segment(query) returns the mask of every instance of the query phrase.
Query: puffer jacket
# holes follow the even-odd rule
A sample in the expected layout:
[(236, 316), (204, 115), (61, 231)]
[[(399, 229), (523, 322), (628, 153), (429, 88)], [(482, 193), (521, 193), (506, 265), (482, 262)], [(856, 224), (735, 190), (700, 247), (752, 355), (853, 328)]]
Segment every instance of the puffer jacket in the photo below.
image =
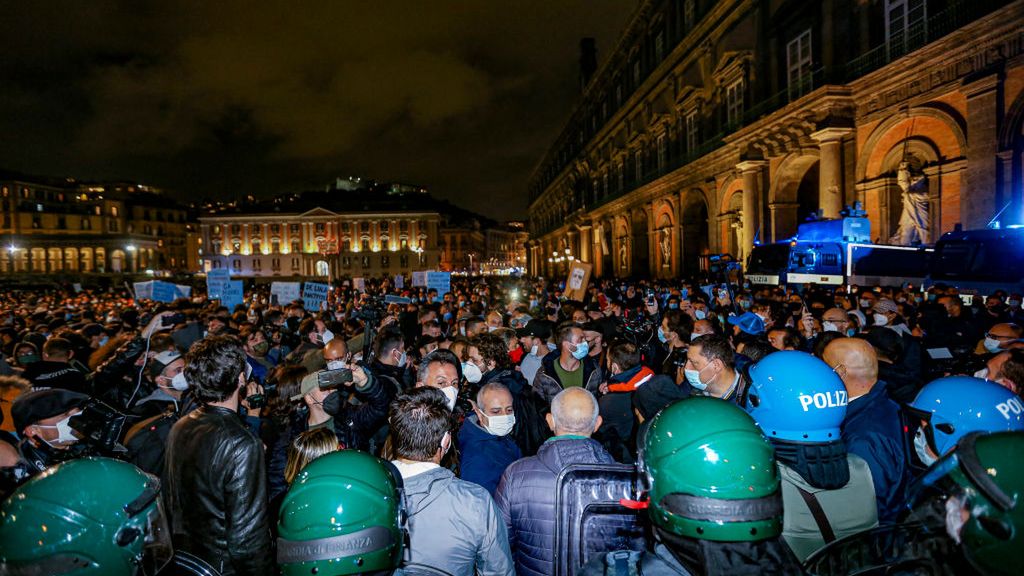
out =
[(558, 474), (566, 467), (572, 464), (605, 464), (614, 462), (612, 456), (595, 440), (579, 436), (559, 436), (550, 439), (542, 445), (535, 456), (525, 458), (511, 464), (504, 472), (497, 488), (495, 499), (508, 529), (509, 541), (515, 563), (516, 573), (520, 576), (548, 576), (554, 573), (553, 561), (555, 541), (556, 512), (555, 507), (555, 484)]
[[(549, 403), (564, 387), (557, 374), (554, 363), (558, 361), (560, 354), (556, 349), (544, 357), (532, 383), (533, 388)], [(592, 393), (596, 395), (602, 380), (602, 371), (596, 360), (588, 356), (581, 361), (583, 371), (583, 387)]]
[(223, 575), (248, 574), (269, 575), (274, 573), (273, 548), (269, 523), (267, 489), (262, 445), (259, 439), (253, 435), (236, 412), (222, 407), (205, 406), (181, 418), (173, 427), (168, 438), (165, 466), (166, 485), (162, 493), (170, 515), (175, 546), (204, 559)]
[(493, 495), (501, 475), (507, 466), (522, 457), (520, 450), (510, 435), (496, 436), (481, 427), (478, 416), (474, 413), (465, 419), (459, 431), (458, 440), (460, 459), (460, 477), (464, 480), (476, 483), (486, 488), (489, 493)]
[(512, 576), (514, 572), (505, 525), (492, 497), (480, 485), (457, 479), (449, 469), (437, 467), (404, 479), (404, 487), (409, 516), (410, 550), (410, 562), (439, 569), (453, 576)]

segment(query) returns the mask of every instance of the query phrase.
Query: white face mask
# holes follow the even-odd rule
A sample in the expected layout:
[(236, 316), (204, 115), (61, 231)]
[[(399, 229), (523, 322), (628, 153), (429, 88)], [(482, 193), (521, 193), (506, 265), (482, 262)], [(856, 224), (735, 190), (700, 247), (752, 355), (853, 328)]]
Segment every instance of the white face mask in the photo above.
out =
[(838, 325), (833, 322), (827, 321), (822, 322), (823, 332), (839, 332)]
[(64, 446), (75, 443), (79, 440), (73, 433), (70, 423), (71, 416), (68, 416), (63, 419), (54, 425), (35, 425), (39, 428), (54, 429), (58, 430), (58, 437), (51, 441), (44, 440), (50, 447)]
[(696, 309), (694, 312), (695, 316), (697, 320), (704, 320), (707, 316), (706, 312), (702, 309)]
[(335, 338), (334, 333), (329, 330), (325, 330), (321, 337), (322, 343), (325, 345)]
[(879, 326), (886, 326), (888, 323), (888, 318), (886, 315), (879, 313), (874, 313), (873, 316), (874, 325)]
[(915, 450), (920, 460), (925, 466), (930, 467), (938, 458), (930, 454), (923, 428), (918, 430), (916, 434), (915, 433), (914, 444)]
[(516, 422), (514, 413), (509, 415), (493, 415), (487, 417), (488, 423), (484, 428), (491, 434), (495, 436), (506, 436), (511, 432)]
[(181, 391), (187, 390), (189, 388), (189, 384), (185, 376), (184, 371), (182, 371), (177, 374), (171, 379), (171, 387), (176, 390)]
[(450, 411), (454, 409), (458, 392), (457, 388), (453, 386), (449, 386), (441, 389), (441, 391), (444, 395), (446, 399), (446, 404)]
[(985, 367), (978, 371), (972, 375), (976, 378), (987, 380), (988, 378), (989, 371), (987, 367)]
[(341, 369), (345, 367), (344, 361), (340, 360), (331, 360), (326, 363), (327, 369), (332, 371)]
[(996, 353), (1001, 351), (1000, 345), (1000, 341), (994, 338), (986, 337), (983, 343), (984, 348), (991, 353)]
[(538, 356), (538, 347), (536, 344), (532, 346), (530, 350), (530, 354), (534, 356)]
[(482, 373), (479, 367), (477, 367), (473, 362), (465, 362), (462, 366), (463, 375), (467, 381), (474, 384), (479, 382), (482, 378)]

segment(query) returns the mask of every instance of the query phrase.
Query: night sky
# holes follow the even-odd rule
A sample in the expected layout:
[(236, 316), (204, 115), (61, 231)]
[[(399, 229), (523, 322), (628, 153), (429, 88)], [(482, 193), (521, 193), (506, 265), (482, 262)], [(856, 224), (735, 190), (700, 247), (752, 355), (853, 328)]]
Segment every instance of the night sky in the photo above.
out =
[(164, 187), (181, 199), (259, 197), (306, 188), (321, 188), (336, 176), (353, 175), (425, 185), (436, 195), (496, 219), (525, 218), (527, 177), (563, 126), (578, 95), (579, 38), (596, 37), (599, 63), (610, 53), (637, 0), (409, 2), (242, 2), (233, 0), (140, 2), (91, 0), (6, 4), (0, 54), (0, 167), (35, 174), (93, 179), (129, 179)]

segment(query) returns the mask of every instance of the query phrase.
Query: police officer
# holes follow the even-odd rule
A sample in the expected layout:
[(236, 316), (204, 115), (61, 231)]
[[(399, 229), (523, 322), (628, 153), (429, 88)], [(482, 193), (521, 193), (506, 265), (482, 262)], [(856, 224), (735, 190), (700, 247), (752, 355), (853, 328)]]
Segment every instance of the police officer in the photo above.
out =
[(847, 392), (839, 376), (821, 360), (807, 353), (796, 351), (779, 351), (769, 355), (749, 369), (751, 383), (745, 398), (745, 407), (774, 446), (781, 476), (785, 514), (783, 532), (786, 541), (801, 561), (829, 542), (877, 526), (877, 513), (874, 489), (870, 470), (863, 459), (848, 452), (841, 438), (840, 427), (846, 415)]
[(345, 450), (327, 454), (311, 462), (293, 482), (282, 504), (278, 524), (277, 562), (285, 576), (314, 574), (326, 576), (375, 573), (392, 574), (401, 564), (405, 539), (405, 509), (401, 475), (387, 462), (361, 451)]
[(914, 438), (916, 455), (925, 466), (929, 466), (940, 457), (954, 448), (958, 440), (968, 433), (976, 431), (989, 432), (1024, 430), (1024, 406), (1019, 397), (1007, 389), (995, 383), (977, 378), (962, 376), (955, 376), (937, 379), (924, 386), (907, 410), (922, 422)]
[(166, 521), (159, 503), (159, 481), (128, 463), (106, 458), (82, 458), (61, 464), (21, 486), (0, 508), (0, 574), (35, 574), (118, 575), (155, 574), (169, 564), (173, 553)]
[(783, 509), (780, 481), (771, 446), (749, 416), (731, 402), (713, 398), (695, 397), (679, 401), (662, 410), (652, 421), (642, 444), (638, 467), (649, 498), (646, 503), (655, 538), (653, 548), (642, 552), (617, 551), (591, 558), (580, 574), (587, 576), (603, 574), (687, 575), (694, 574), (801, 574), (798, 562), (781, 538)]

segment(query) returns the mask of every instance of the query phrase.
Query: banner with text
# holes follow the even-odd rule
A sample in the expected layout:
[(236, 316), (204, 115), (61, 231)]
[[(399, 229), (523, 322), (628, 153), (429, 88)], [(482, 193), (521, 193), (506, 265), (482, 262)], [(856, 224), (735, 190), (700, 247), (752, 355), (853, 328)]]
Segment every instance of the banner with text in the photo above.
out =
[(228, 281), (230, 281), (230, 272), (228, 268), (212, 269), (208, 272), (206, 277), (208, 298), (212, 300), (222, 298), (222, 292)]
[(428, 271), (427, 273), (426, 283), (428, 291), (436, 288), (439, 300), (444, 294), (450, 292), (451, 273), (445, 272)]
[(301, 282), (272, 282), (271, 289), (271, 304), (285, 306), (300, 298), (301, 294)]
[(304, 306), (307, 311), (315, 312), (320, 310), (322, 305), (326, 300), (329, 289), (329, 285), (324, 283), (309, 282), (305, 282), (303, 289), (302, 298)]

